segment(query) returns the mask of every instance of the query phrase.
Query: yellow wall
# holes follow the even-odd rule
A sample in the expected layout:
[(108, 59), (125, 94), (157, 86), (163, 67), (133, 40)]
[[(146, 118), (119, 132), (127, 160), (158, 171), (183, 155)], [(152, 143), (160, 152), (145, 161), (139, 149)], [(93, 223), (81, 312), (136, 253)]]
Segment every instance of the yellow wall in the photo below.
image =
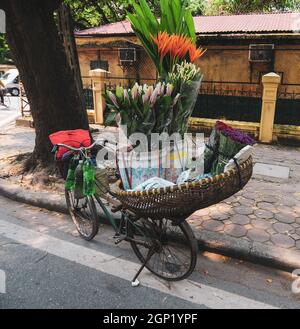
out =
[[(256, 63), (251, 66), (248, 57), (249, 55), (248, 46), (217, 46), (213, 45), (207, 47), (207, 51), (205, 55), (199, 59), (198, 63), (204, 75), (204, 80), (209, 81), (229, 81), (248, 82), (252, 79), (253, 83), (260, 81), (260, 72), (269, 72), (272, 70), (270, 64), (262, 64)], [(275, 51), (274, 72), (284, 72), (282, 81), (286, 84), (300, 84), (300, 51), (276, 51), (276, 48), (293, 49), (300, 49), (300, 45), (281, 45), (275, 47)], [(90, 68), (90, 60), (97, 60), (98, 56), (97, 47), (102, 44), (117, 41), (128, 41), (139, 44), (138, 39), (134, 36), (128, 37), (103, 37), (75, 38), (77, 43), (82, 76), (87, 76)], [(117, 51), (101, 51), (101, 59), (109, 62), (110, 77), (120, 77), (133, 76), (132, 71), (124, 72), (119, 65)], [(138, 69), (141, 77), (155, 77), (155, 67), (148, 56), (145, 53), (140, 61), (141, 64)], [(221, 89), (246, 89), (257, 90), (257, 85), (225, 84), (216, 84)], [(281, 86), (280, 91), (296, 92), (300, 92), (300, 87), (295, 86), (287, 87)], [(238, 49), (242, 50), (232, 50), (232, 48)], [(111, 79), (113, 83), (117, 80)], [(214, 49), (220, 48), (219, 51)], [(85, 44), (85, 48), (81, 47)]]
[(136, 37), (122, 38), (76, 38), (76, 41), (78, 48), (79, 61), (84, 84), (86, 85), (90, 83), (89, 75), (90, 65), (90, 61), (100, 59), (104, 61), (108, 61), (110, 73), (106, 82), (107, 84), (118, 85), (125, 85), (132, 84), (139, 77), (141, 82), (151, 84), (155, 82), (152, 79), (156, 77), (156, 72), (155, 67), (151, 60), (144, 51), (137, 51), (137, 60), (132, 66), (125, 68), (120, 66), (117, 46), (113, 49), (109, 48), (105, 48), (104, 44), (117, 41), (127, 41), (138, 44)]
[[(215, 50), (218, 47), (207, 47), (207, 51), (197, 62), (201, 69), (204, 75), (204, 79), (208, 81), (242, 81), (246, 82), (249, 81), (249, 72), (248, 52), (244, 50), (238, 51), (233, 51), (229, 49), (233, 47), (231, 47), (224, 46), (219, 50)], [(233, 48), (238, 49), (238, 46)], [(229, 50), (224, 50), (224, 48), (227, 49)], [(213, 50), (209, 49), (213, 48)]]
[[(287, 84), (300, 84), (300, 51), (296, 51), (290, 50), (292, 51), (277, 51), (275, 58), (275, 67), (276, 71), (280, 72), (284, 72), (283, 79), (282, 83)], [(290, 93), (300, 93), (300, 86), (287, 86), (281, 85), (279, 89), (280, 91), (280, 98), (287, 98), (287, 99), (291, 98), (291, 95), (285, 94), (285, 92)], [(285, 46), (281, 48), (300, 49), (300, 46)], [(299, 95), (298, 98), (299, 100)]]

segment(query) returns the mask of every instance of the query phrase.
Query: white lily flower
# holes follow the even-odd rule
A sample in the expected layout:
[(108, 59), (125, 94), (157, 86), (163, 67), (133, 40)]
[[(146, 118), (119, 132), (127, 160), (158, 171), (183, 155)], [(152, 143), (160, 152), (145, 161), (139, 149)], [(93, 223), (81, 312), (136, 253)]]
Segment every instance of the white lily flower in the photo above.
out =
[(124, 99), (125, 99), (129, 100), (129, 96), (128, 91), (127, 89), (124, 89)]
[(143, 102), (144, 104), (149, 101), (149, 100), (151, 96), (151, 91), (148, 89), (143, 96)]
[(119, 108), (119, 105), (118, 105), (116, 96), (110, 91), (109, 90), (108, 95), (113, 104), (118, 108)]
[(174, 86), (172, 84), (168, 83), (166, 89), (166, 93), (168, 96), (172, 96), (171, 95), (174, 89)]
[(161, 84), (162, 86), (161, 82), (160, 82), (156, 85), (155, 90), (157, 89), (158, 95), (162, 94), (161, 93)]
[(156, 87), (152, 94), (150, 98), (150, 101), (151, 105), (154, 105), (157, 99), (158, 94), (159, 90), (160, 89)]
[(143, 88), (144, 93), (146, 93), (148, 89), (148, 85), (146, 83), (145, 85), (144, 83)]
[(152, 95), (154, 89), (152, 85), (148, 87), (148, 91), (150, 96)]
[(131, 90), (132, 99), (134, 100), (137, 99), (138, 95), (138, 89), (139, 87), (137, 83), (136, 83)]
[(138, 89), (139, 96), (140, 95), (141, 95), (143, 91), (143, 86), (139, 86)]

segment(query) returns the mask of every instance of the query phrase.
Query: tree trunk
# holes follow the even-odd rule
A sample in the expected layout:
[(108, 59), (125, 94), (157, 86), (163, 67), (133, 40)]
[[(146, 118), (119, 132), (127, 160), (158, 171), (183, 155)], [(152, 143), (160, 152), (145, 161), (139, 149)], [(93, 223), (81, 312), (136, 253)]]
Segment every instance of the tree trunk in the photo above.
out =
[(82, 105), (85, 108), (84, 96), (83, 91), (83, 87), (81, 75), (79, 62), (76, 44), (74, 34), (74, 27), (70, 9), (71, 8), (64, 3), (59, 6), (58, 12), (59, 24), (58, 23), (59, 30), (67, 57), (69, 65), (70, 65), (72, 73), (74, 77)]
[(25, 1), (15, 0), (0, 0), (0, 7), (6, 11), (7, 33), (7, 38), (29, 101), (36, 131), (36, 141), (33, 156), (34, 163), (46, 166), (53, 157), (50, 153), (51, 145), (48, 136), (55, 131), (80, 128), (88, 129), (88, 119), (77, 89), (76, 83), (67, 59), (54, 19), (54, 12), (62, 1), (56, 0), (29, 0)]

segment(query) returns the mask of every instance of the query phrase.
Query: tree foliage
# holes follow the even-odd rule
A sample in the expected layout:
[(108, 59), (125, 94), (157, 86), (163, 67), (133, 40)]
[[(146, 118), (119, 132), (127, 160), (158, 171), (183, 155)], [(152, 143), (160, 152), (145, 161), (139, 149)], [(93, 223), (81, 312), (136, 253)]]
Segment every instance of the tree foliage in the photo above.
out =
[(11, 63), (12, 61), (10, 51), (4, 34), (0, 34), (0, 64), (4, 64)]
[[(300, 10), (299, 0), (189, 0), (189, 8), (193, 15), (206, 15), (229, 14), (237, 14), (257, 12), (290, 11)], [(131, 12), (134, 9), (132, 3), (136, 1), (134, 0), (63, 0), (72, 7), (72, 9), (77, 28), (80, 29), (111, 23), (125, 19), (127, 11)], [(160, 16), (160, 0), (147, 0), (147, 2), (155, 16)]]
[(270, 12), (274, 12), (295, 11), (300, 9), (299, 0), (238, 0), (207, 0), (204, 6), (204, 11), (206, 15), (227, 14), (243, 14), (247, 13)]
[[(115, 1), (107, 0), (63, 0), (71, 7), (76, 25), (77, 28), (87, 28), (115, 22), (120, 21), (125, 19), (127, 11), (132, 11), (132, 0), (113, 0)], [(152, 11), (157, 15), (159, 15), (159, 0), (147, 0), (148, 3)]]
[[(299, 0), (189, 0), (189, 8), (194, 15), (207, 15), (230, 14), (236, 14), (264, 12), (285, 11), (295, 11), (300, 10), (300, 5)], [(133, 10), (132, 2), (135, 0), (63, 0), (71, 7), (76, 29), (83, 29), (102, 25), (122, 20), (126, 18), (126, 12)], [(0, 35), (0, 63), (5, 63), (10, 61), (10, 54), (7, 44), (3, 35)], [(160, 16), (160, 11), (159, 0), (147, 0), (147, 2), (156, 16)]]

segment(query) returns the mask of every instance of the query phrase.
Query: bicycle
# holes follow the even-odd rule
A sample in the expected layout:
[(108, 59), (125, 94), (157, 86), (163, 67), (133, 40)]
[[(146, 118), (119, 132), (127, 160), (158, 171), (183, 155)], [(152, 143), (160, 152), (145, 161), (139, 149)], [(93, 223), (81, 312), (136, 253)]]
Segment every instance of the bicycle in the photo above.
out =
[[(65, 196), (68, 209), (72, 219), (81, 237), (86, 240), (90, 241), (95, 237), (99, 230), (99, 213), (96, 206), (101, 208), (107, 218), (115, 231), (114, 239), (116, 246), (123, 241), (129, 242), (134, 252), (139, 260), (142, 264), (132, 281), (132, 286), (139, 285), (138, 277), (145, 267), (156, 276), (168, 281), (178, 281), (187, 278), (193, 271), (195, 267), (197, 259), (198, 247), (197, 241), (190, 226), (185, 219), (179, 220), (166, 217), (162, 218), (140, 216), (138, 212), (135, 212), (127, 208), (123, 203), (119, 201), (118, 195), (106, 188), (100, 180), (96, 178), (95, 184), (99, 190), (106, 193), (95, 194), (92, 196), (78, 196), (74, 191), (65, 189)], [(60, 147), (64, 147), (80, 160), (85, 161), (90, 158), (90, 152), (96, 146), (96, 142), (91, 145), (92, 146), (75, 148), (65, 144), (58, 144), (54, 145), (54, 153)], [(120, 212), (121, 218), (118, 222), (105, 205), (104, 200), (112, 205), (112, 213)]]

